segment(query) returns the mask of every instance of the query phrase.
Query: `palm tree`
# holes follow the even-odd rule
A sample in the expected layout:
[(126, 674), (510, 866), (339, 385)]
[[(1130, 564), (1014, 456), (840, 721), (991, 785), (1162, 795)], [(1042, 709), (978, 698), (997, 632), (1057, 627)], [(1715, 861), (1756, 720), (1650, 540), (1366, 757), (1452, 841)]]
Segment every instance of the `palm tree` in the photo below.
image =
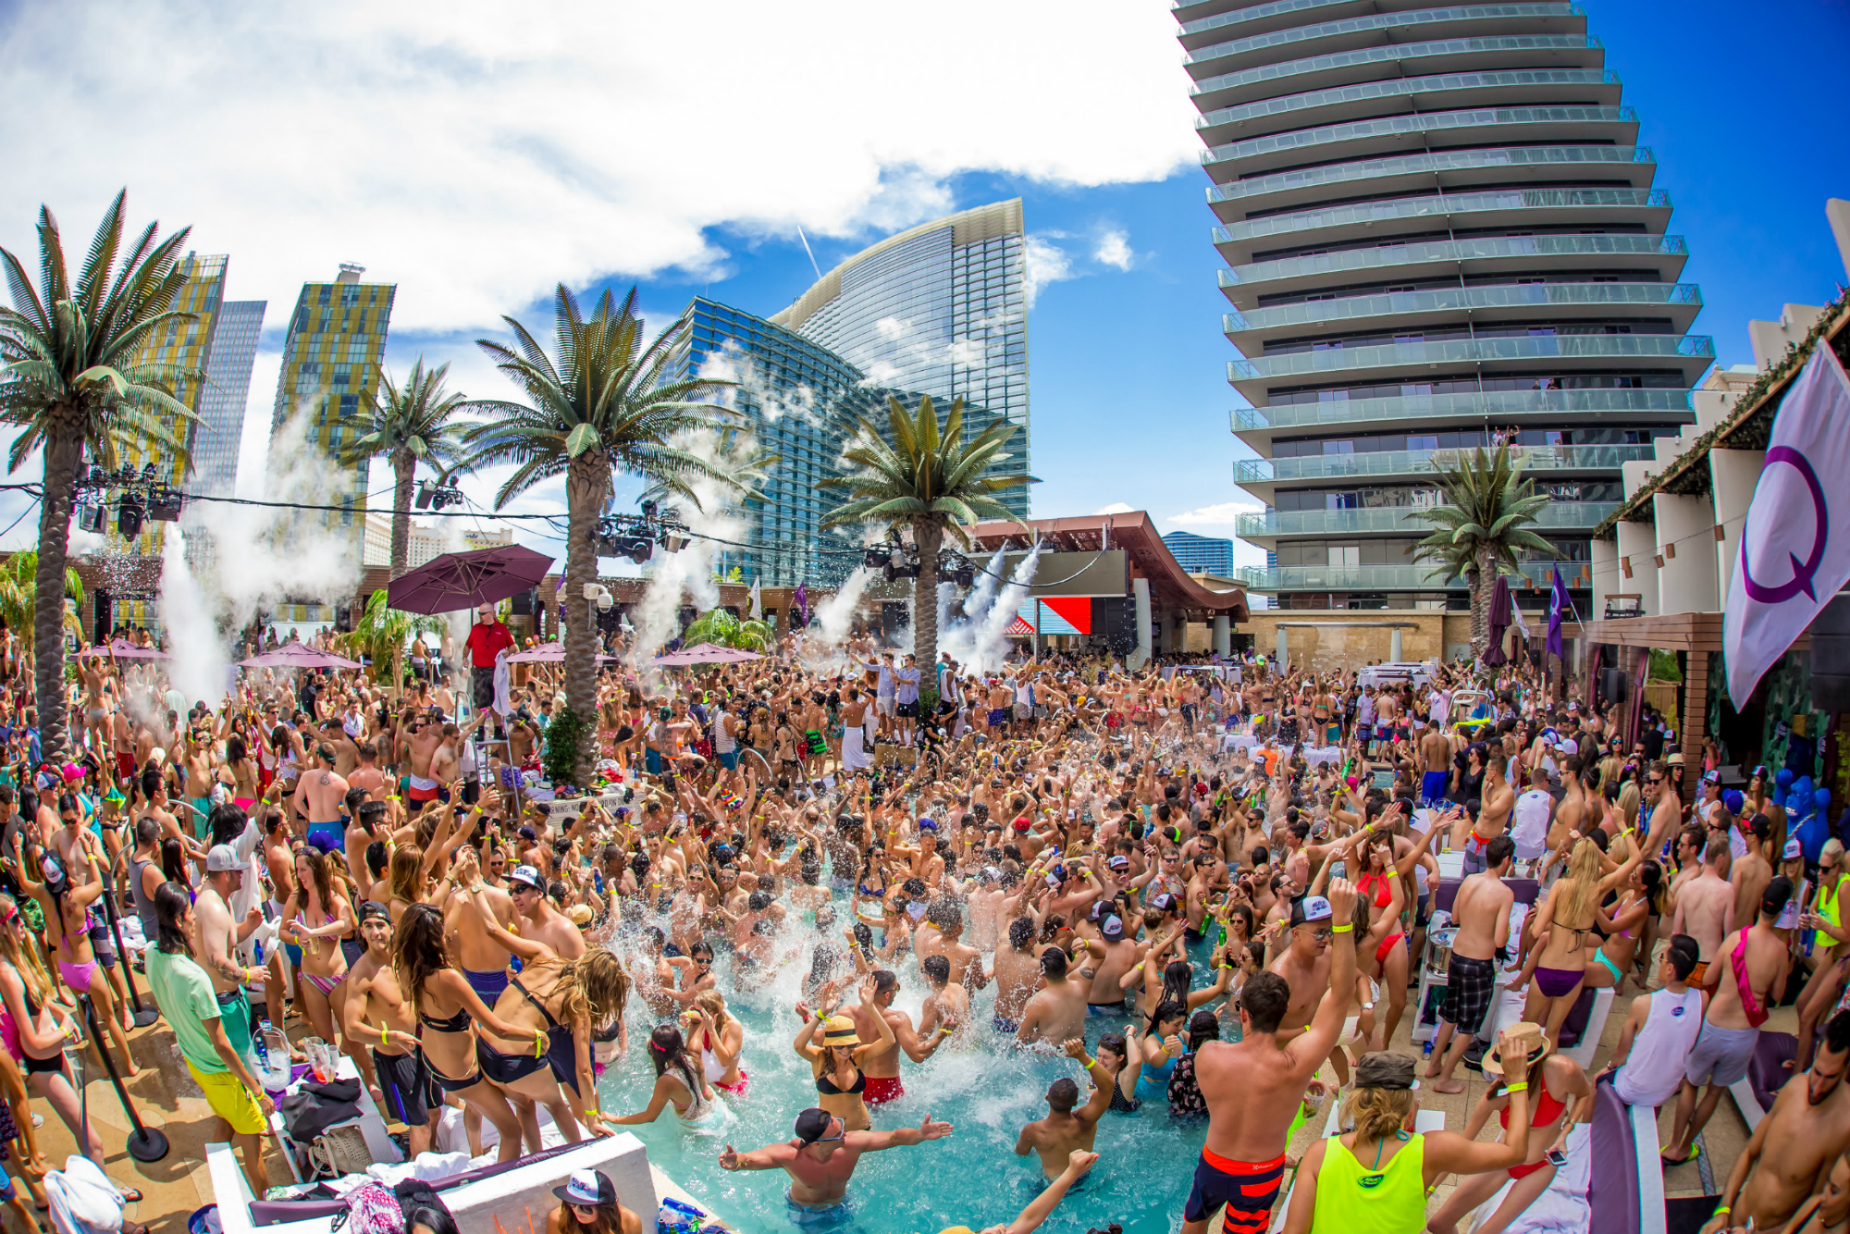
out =
[[(596, 531), (617, 471), (642, 477), (648, 486), (700, 509), (691, 484), (701, 479), (736, 488), (733, 476), (683, 445), (684, 438), (709, 432), (733, 413), (699, 399), (708, 392), (732, 383), (674, 377), (686, 322), (677, 323), (645, 346), (643, 324), (635, 312), (635, 287), (619, 305), (606, 290), (588, 319), (563, 283), (555, 293), (555, 354), (551, 357), (521, 322), (504, 317), (516, 340), (513, 348), (486, 340), (477, 343), (527, 396), (528, 404), (474, 399), (467, 406), (493, 417), (468, 431), (465, 465), (475, 468), (510, 462), (519, 464), (495, 496), (496, 509), (542, 481), (564, 476), (568, 510), (564, 636), (567, 706), (579, 716), (594, 717), (596, 701), (596, 619), (584, 585), (596, 582)], [(577, 783), (588, 783), (595, 743), (584, 743), (577, 759)]]
[(983, 471), (1010, 456), (1000, 452), (1017, 428), (1001, 418), (964, 443), (962, 437), (963, 399), (956, 398), (942, 427), (929, 394), (922, 396), (915, 416), (896, 396), (888, 395), (889, 435), (884, 437), (863, 415), (841, 457), (855, 468), (854, 474), (826, 479), (817, 487), (848, 490), (850, 499), (823, 519), (823, 528), (870, 522), (910, 527), (919, 562), (913, 605), (914, 649), (921, 672), (932, 672), (937, 658), (937, 561), (947, 530), (966, 550), (971, 545), (965, 528), (983, 517), (1008, 519), (1014, 516), (992, 494), (1038, 481), (1026, 475), (985, 477)]
[[(29, 658), (32, 653), (32, 642), (24, 640), (24, 633), (35, 628), (36, 579), (39, 554), (33, 550), (23, 550), (12, 554), (0, 567), (0, 621), (4, 621), (6, 627), (22, 637), (23, 648)], [(81, 609), (84, 596), (83, 584), (76, 570), (66, 566), (64, 594)], [(83, 628), (76, 614), (64, 613), (60, 623), (62, 629), (67, 629), (81, 637)]]
[(402, 664), (405, 647), (414, 634), (441, 634), (445, 624), (441, 617), (419, 615), (390, 608), (387, 589), (374, 590), (351, 632), (338, 636), (335, 641), (339, 649), (364, 654), (370, 658), (373, 677), (377, 681), (388, 681), (394, 691), (404, 685)]
[(725, 648), (764, 653), (770, 643), (771, 631), (769, 624), (761, 620), (739, 618), (724, 609), (714, 609), (702, 615), (685, 630), (681, 636), (686, 646), (708, 643)]
[(407, 569), (412, 488), (418, 463), (422, 462), (452, 471), (463, 456), (462, 425), (456, 415), (466, 401), (463, 395), (445, 391), (448, 364), (426, 371), (420, 355), (401, 391), (386, 374), (381, 374), (382, 394), (363, 393), (361, 415), (354, 423), (355, 438), (342, 445), (336, 458), (345, 467), (364, 467), (374, 456), (387, 459), (395, 477), (389, 577), (397, 580)]
[(148, 345), (163, 327), (195, 318), (171, 308), (187, 277), (178, 257), (191, 229), (183, 229), (157, 245), (158, 224), (152, 224), (125, 250), (123, 245), (125, 189), (106, 210), (73, 285), (56, 221), (47, 207), (39, 215), (40, 278), (36, 292), (18, 258), (1, 248), (0, 257), (15, 307), (0, 310), (0, 422), (20, 427), (8, 456), (8, 471), (16, 471), (35, 450), (43, 449), (43, 482), (34, 603), (35, 689), (44, 750), (53, 759), (68, 753), (63, 690), (62, 603), (66, 588), (68, 534), (74, 488), (86, 447), (97, 464), (114, 471), (122, 447), (162, 448), (190, 466), (189, 450), (174, 430), (198, 418), (173, 396), (178, 384), (203, 377), (198, 371), (146, 360)]
[(1436, 563), (1430, 577), (1442, 581), (1462, 576), (1466, 579), (1471, 597), (1471, 635), (1474, 652), (1482, 652), (1488, 637), (1488, 606), (1497, 576), (1518, 570), (1517, 549), (1533, 549), (1552, 554), (1557, 550), (1545, 539), (1529, 529), (1550, 498), (1533, 490), (1533, 480), (1523, 479), (1505, 441), (1492, 456), (1481, 445), (1452, 468), (1435, 462), (1442, 505), (1414, 511), (1412, 516), (1437, 528), (1416, 544), (1412, 560)]

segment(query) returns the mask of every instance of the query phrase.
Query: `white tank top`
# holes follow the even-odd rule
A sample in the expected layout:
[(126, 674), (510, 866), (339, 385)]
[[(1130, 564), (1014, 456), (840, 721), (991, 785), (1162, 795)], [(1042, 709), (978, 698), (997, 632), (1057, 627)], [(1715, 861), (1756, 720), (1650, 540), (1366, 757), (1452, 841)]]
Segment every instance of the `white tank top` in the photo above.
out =
[(1703, 1014), (1700, 991), (1690, 987), (1680, 996), (1665, 988), (1652, 994), (1646, 1022), (1635, 1038), (1628, 1060), (1615, 1078), (1615, 1089), (1621, 1099), (1632, 1105), (1661, 1105), (1675, 1094), (1684, 1076), (1685, 1063), (1701, 1029)]

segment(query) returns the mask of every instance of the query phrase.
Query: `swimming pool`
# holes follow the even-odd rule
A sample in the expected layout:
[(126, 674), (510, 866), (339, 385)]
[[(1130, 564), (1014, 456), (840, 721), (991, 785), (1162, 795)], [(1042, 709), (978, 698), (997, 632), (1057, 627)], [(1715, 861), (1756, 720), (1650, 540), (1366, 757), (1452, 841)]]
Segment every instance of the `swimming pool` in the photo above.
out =
[[(905, 1097), (872, 1110), (875, 1131), (918, 1124), (927, 1114), (956, 1128), (946, 1139), (863, 1156), (850, 1185), (847, 1213), (795, 1222), (785, 1198), (788, 1177), (783, 1171), (727, 1172), (718, 1167), (717, 1156), (728, 1142), (742, 1152), (790, 1139), (796, 1112), (815, 1103), (811, 1067), (790, 1048), (800, 1025), (794, 1007), (809, 965), (807, 945), (798, 960), (795, 947), (769, 985), (734, 991), (729, 956), (716, 964), (719, 987), (746, 1031), (742, 1064), (751, 1081), (744, 1097), (715, 1092), (726, 1109), (713, 1127), (687, 1128), (669, 1110), (654, 1124), (628, 1128), (646, 1144), (651, 1160), (699, 1201), (746, 1234), (802, 1228), (873, 1234), (930, 1234), (959, 1223), (977, 1229), (1012, 1219), (1043, 1187), (1038, 1157), (1016, 1158), (1013, 1149), (1022, 1124), (1046, 1115), (1045, 1090), (1056, 1077), (1071, 1076), (1089, 1093), (1079, 1062), (1002, 1045), (989, 1022), (994, 990), (977, 993), (970, 1048), (958, 1053), (949, 1044), (922, 1065), (902, 1060)], [(1178, 1228), (1206, 1125), (1173, 1126), (1162, 1102), (1133, 1114), (1106, 1113), (1094, 1144), (1101, 1158), (1041, 1228), (1060, 1234), (1079, 1234), (1117, 1222), (1127, 1234), (1168, 1234)], [(626, 1114), (645, 1107), (655, 1076), (645, 1054), (652, 1013), (639, 996), (630, 1001), (629, 1052), (607, 1069), (598, 1086), (603, 1110)], [(917, 1019), (925, 988), (912, 957), (902, 953), (896, 966), (902, 989), (894, 1005)], [(1123, 1031), (1126, 1020), (1098, 1018), (1086, 1026), (1089, 1047), (1106, 1031)], [(838, 919), (847, 920), (848, 904), (837, 896)], [(1197, 984), (1205, 984), (1205, 965), (1196, 963)]]

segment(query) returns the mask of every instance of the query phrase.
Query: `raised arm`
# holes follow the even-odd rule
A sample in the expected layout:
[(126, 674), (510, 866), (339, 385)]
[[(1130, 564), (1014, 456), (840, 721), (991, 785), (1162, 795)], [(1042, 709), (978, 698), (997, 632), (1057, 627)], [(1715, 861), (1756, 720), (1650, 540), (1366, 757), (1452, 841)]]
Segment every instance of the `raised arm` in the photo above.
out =
[(1320, 1001), (1308, 1030), (1285, 1047), (1297, 1071), (1306, 1081), (1334, 1047), (1351, 1000), (1356, 968), (1355, 940), (1352, 916), (1357, 897), (1353, 886), (1348, 879), (1336, 879), (1331, 883), (1328, 896), (1332, 909), (1333, 955), (1328, 992)]

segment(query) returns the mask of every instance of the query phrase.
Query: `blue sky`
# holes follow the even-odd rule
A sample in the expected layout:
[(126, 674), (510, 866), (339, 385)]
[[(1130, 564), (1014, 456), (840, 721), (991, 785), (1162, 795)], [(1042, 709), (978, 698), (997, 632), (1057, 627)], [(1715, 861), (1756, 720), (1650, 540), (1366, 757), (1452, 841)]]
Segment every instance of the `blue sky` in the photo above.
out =
[[(67, 120), (9, 132), (9, 180), (0, 183), (0, 244), (30, 252), (32, 212), (45, 200), (83, 237), (115, 186), (130, 184), (132, 217), (192, 221), (200, 251), (232, 253), (230, 295), (271, 301), (246, 437), (247, 487), (257, 481), (284, 322), (300, 284), (352, 259), (401, 288), (387, 364), (401, 373), (418, 354), (453, 361), (456, 384), (476, 396), (508, 393), (471, 345), (504, 311), (543, 326), (551, 282), (562, 277), (587, 294), (640, 281), (644, 310), (664, 321), (700, 292), (764, 315), (780, 310), (815, 279), (795, 230), (803, 224), (823, 270), (887, 233), (952, 210), (1019, 194), (1031, 237), (1064, 258), (1067, 277), (1042, 286), (1028, 328), (1036, 515), (1075, 515), (1122, 503), (1202, 534), (1229, 534), (1232, 505), (1251, 501), (1232, 486), (1231, 391), (1205, 190), (1172, 20), (1161, 0), (1028, 0), (1000, 9), (979, 0), (947, 0), (944, 27), (981, 19), (989, 36), (973, 42), (849, 0), (807, 0), (786, 10), (727, 0), (701, 33), (701, 74), (678, 73), (690, 32), (671, 10), (583, 1), (579, 13), (508, 28), (485, 6), (459, 5), (442, 20), (351, 0), (277, 12), (156, 0), (37, 6), (0, 3), (0, 106), (65, 96)], [(1822, 214), (1828, 195), (1850, 196), (1850, 159), (1836, 91), (1850, 44), (1850, 8), (1817, 0), (1666, 4), (1589, 0), (1583, 4), (1653, 148), (1706, 305), (1694, 329), (1715, 336), (1723, 364), (1747, 361), (1746, 320), (1830, 298), (1845, 273)], [(558, 493), (538, 492), (522, 509), (560, 509)], [(192, 66), (184, 75), (166, 72), (161, 46)]]

